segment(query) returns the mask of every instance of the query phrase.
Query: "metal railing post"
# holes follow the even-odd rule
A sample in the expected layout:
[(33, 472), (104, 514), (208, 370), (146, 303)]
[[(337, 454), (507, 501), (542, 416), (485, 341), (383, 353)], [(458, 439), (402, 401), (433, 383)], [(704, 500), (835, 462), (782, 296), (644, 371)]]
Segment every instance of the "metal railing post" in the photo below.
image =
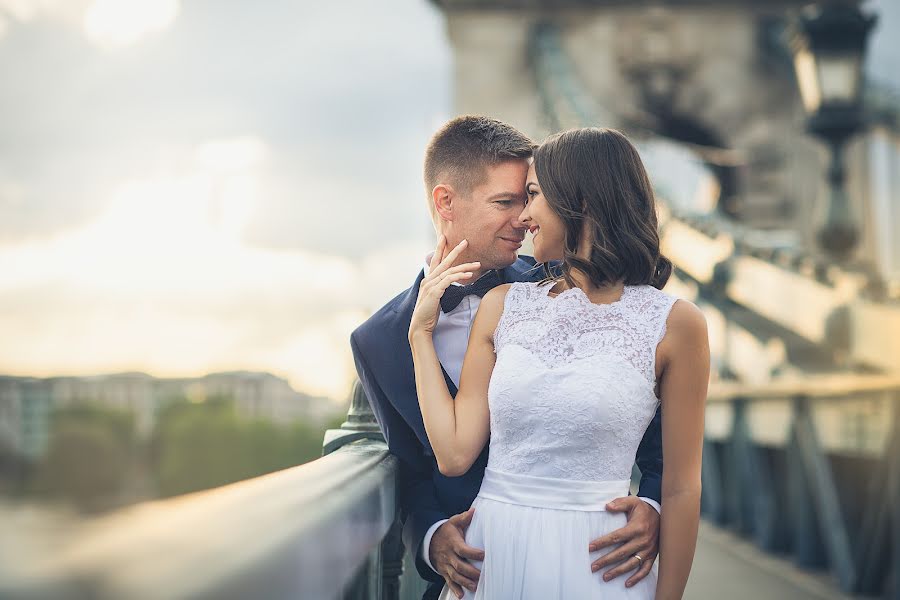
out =
[(702, 484), (701, 507), (702, 511), (710, 520), (719, 525), (724, 525), (727, 520), (725, 504), (723, 497), (723, 484), (717, 451), (713, 441), (705, 437), (703, 442), (702, 469)]
[[(400, 577), (403, 571), (403, 560), (404, 550), (397, 518), (382, 542), (370, 555), (344, 594), (344, 600), (398, 600), (400, 592)], [(362, 440), (371, 440), (387, 444), (360, 381), (356, 380), (353, 385), (347, 419), (340, 428), (326, 431), (323, 442), (323, 456), (328, 454), (346, 445)]]
[(323, 442), (323, 456), (328, 454), (347, 444), (364, 439), (386, 442), (360, 382), (356, 380), (353, 386), (351, 394), (351, 402), (346, 421), (338, 429), (326, 430)]
[(809, 397), (799, 396), (794, 399), (794, 423), (800, 458), (811, 483), (812, 495), (818, 517), (819, 529), (823, 538), (830, 565), (837, 576), (843, 590), (848, 591), (853, 589), (856, 582), (857, 572), (850, 546), (846, 523), (841, 509), (832, 471), (819, 442), (812, 415)]
[(798, 421), (801, 411), (795, 399), (790, 435), (786, 449), (786, 456), (788, 479), (788, 498), (791, 517), (789, 521), (792, 529), (791, 547), (796, 562), (800, 567), (812, 568), (826, 566), (826, 560), (822, 547), (823, 546), (815, 512), (815, 506), (810, 478), (804, 470), (804, 463), (798, 433)]
[(889, 442), (887, 446), (888, 454), (885, 458), (887, 470), (887, 487), (889, 516), (888, 520), (891, 524), (891, 553), (889, 565), (889, 572), (893, 574), (891, 583), (893, 587), (886, 596), (895, 600), (900, 600), (900, 503), (900, 461), (900, 407), (898, 403), (900, 399), (900, 394), (895, 394), (892, 406), (893, 425)]

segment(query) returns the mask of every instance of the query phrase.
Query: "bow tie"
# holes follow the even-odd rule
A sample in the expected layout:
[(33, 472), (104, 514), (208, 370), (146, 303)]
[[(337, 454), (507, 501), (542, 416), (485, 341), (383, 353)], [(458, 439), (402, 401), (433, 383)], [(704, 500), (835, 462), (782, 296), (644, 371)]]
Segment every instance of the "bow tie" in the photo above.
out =
[(469, 295), (475, 295), (482, 297), (490, 290), (503, 283), (499, 272), (495, 270), (491, 270), (486, 273), (473, 284), (463, 286), (457, 285), (450, 285), (444, 293), (440, 300), (441, 308), (442, 312), (447, 313), (451, 311), (457, 307), (463, 298)]

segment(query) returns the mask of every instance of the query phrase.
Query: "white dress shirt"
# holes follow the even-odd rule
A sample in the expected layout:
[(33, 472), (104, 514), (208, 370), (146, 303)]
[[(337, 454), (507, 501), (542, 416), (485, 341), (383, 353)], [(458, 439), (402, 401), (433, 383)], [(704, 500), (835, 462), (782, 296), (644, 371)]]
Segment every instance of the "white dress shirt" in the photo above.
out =
[[(474, 294), (463, 298), (458, 306), (446, 314), (439, 310), (438, 319), (432, 335), (434, 346), (438, 359), (449, 377), (458, 388), (464, 358), (473, 322), (482, 298)], [(436, 521), (427, 531), (422, 544), (423, 559), (429, 567), (435, 570), (430, 562), (429, 553), (431, 540), (435, 532), (447, 519)], [(658, 511), (662, 510), (659, 503), (649, 498), (640, 497)], [(431, 255), (426, 258), (424, 270), (426, 277), (429, 272)], [(455, 282), (451, 285), (462, 285)]]

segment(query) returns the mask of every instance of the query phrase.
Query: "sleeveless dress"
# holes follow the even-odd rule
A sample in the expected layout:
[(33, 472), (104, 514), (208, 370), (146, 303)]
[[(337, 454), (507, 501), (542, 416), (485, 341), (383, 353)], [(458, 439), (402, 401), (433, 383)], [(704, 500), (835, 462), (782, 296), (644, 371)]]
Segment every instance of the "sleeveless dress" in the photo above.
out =
[[(465, 598), (497, 600), (654, 599), (658, 568), (631, 588), (625, 587), (626, 575), (604, 583), (602, 576), (610, 567), (592, 573), (590, 563), (616, 547), (589, 552), (589, 542), (626, 524), (626, 514), (605, 511), (607, 501), (627, 495), (638, 446), (660, 402), (655, 395), (655, 351), (665, 332), (665, 322), (676, 298), (650, 286), (625, 286), (620, 300), (607, 304), (593, 304), (579, 287), (569, 289), (552, 298), (548, 294), (553, 283), (512, 283), (494, 337), (496, 362), (489, 385), (490, 433), (489, 457), (481, 488), (473, 503), (475, 513), (466, 534), (466, 543), (485, 550), (485, 561), (471, 561), (481, 572), (476, 594), (465, 589)], [(453, 600), (457, 597), (445, 586), (439, 598)]]

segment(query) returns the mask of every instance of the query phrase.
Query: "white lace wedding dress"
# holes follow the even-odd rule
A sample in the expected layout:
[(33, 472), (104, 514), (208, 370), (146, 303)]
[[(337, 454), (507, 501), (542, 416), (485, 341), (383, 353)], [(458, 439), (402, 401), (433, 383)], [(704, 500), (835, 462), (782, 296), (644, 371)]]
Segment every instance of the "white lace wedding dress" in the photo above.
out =
[[(655, 595), (657, 568), (632, 588), (625, 587), (626, 575), (605, 583), (602, 578), (608, 567), (592, 574), (591, 563), (614, 547), (590, 553), (589, 542), (626, 524), (625, 514), (604, 511), (606, 502), (628, 494), (631, 472), (638, 446), (660, 402), (655, 395), (655, 350), (664, 333), (666, 319), (676, 299), (650, 286), (626, 286), (618, 302), (594, 305), (579, 288), (569, 289), (554, 297), (547, 295), (552, 284), (514, 283), (508, 292), (494, 338), (497, 359), (488, 390), (491, 433), (488, 462), (482, 486), (473, 504), (476, 510), (466, 535), (467, 544), (485, 550), (485, 561), (472, 563), (482, 571), (475, 595), (466, 589), (465, 598), (497, 600), (652, 599)], [(440, 599), (456, 599), (446, 585)]]

